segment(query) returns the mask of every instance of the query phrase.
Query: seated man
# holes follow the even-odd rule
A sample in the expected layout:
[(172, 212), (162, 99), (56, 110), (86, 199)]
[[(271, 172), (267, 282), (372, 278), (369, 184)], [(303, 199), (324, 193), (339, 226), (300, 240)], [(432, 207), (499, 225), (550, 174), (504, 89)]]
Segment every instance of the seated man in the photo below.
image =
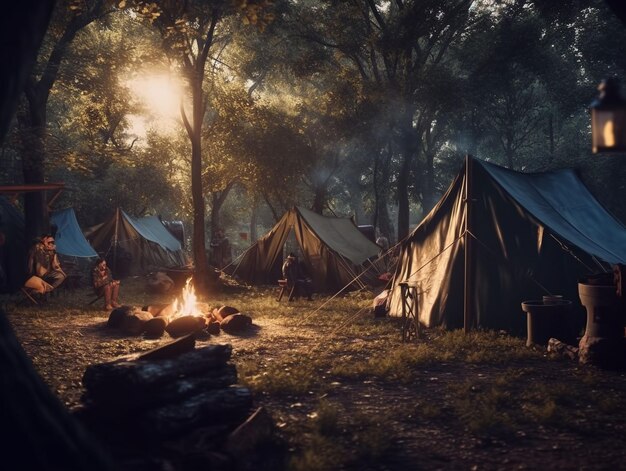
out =
[[(300, 266), (297, 256), (292, 251), (283, 264), (282, 269), (283, 276), (287, 281), (288, 288), (296, 287), (293, 291), (302, 290), (310, 302), (312, 299), (312, 283), (311, 279), (307, 277)], [(289, 301), (293, 301), (293, 295), (290, 294)]]
[(62, 269), (56, 252), (56, 248), (54, 239), (51, 235), (47, 234), (42, 236), (39, 242), (35, 245), (32, 263), (33, 275), (42, 279), (54, 289), (61, 285), (66, 278), (66, 275)]
[(105, 299), (105, 309), (110, 310), (121, 306), (118, 301), (118, 296), (120, 284), (120, 280), (113, 280), (111, 271), (107, 266), (106, 260), (102, 259), (98, 259), (92, 272), (92, 278), (94, 289), (99, 296), (103, 295)]

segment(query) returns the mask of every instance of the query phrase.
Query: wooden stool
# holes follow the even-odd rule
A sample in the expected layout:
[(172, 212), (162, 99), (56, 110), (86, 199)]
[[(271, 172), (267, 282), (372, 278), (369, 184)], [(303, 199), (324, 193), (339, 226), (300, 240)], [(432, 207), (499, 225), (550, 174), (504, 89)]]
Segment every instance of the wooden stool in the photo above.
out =
[(401, 289), (402, 315), (402, 338), (403, 342), (409, 342), (417, 340), (419, 336), (419, 326), (417, 300), (417, 289), (416, 285), (406, 282), (400, 282), (399, 285)]
[[(287, 279), (279, 279), (278, 282), (279, 289), (279, 293), (277, 299), (280, 302), (287, 289), (289, 288)], [(295, 288), (295, 283), (291, 290), (290, 290), (288, 299), (291, 299), (293, 295)]]

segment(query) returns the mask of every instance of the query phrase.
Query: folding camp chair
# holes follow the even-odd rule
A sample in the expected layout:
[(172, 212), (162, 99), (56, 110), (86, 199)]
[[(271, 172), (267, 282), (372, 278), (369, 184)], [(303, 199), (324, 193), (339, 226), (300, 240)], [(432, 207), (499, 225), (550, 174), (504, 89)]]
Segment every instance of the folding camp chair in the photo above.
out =
[(101, 295), (95, 295), (98, 297), (96, 297), (87, 304), (90, 306), (96, 303), (96, 302), (104, 297), (104, 294), (99, 294)]
[(20, 291), (23, 296), (23, 300), (27, 300), (31, 302), (31, 303), (35, 305), (39, 305), (39, 302), (34, 298), (33, 294), (30, 289), (23, 286), (24, 287), (21, 287)]

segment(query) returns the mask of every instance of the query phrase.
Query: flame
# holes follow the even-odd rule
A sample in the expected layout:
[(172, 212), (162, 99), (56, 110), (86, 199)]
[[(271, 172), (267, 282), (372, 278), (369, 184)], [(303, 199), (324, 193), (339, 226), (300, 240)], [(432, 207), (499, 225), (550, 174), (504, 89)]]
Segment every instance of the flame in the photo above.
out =
[(197, 297), (192, 282), (192, 278), (188, 278), (182, 292), (181, 297), (176, 299), (173, 304), (173, 309), (176, 317), (189, 316), (187, 315), (196, 316), (202, 316), (197, 307)]

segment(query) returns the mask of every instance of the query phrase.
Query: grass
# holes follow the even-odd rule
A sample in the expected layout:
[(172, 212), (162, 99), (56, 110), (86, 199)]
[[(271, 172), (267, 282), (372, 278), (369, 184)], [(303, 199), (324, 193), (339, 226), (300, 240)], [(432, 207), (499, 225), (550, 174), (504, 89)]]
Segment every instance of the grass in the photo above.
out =
[[(404, 428), (435, 430), (460, 442), (477, 437), (497, 437), (514, 447), (519, 431), (534, 437), (542, 427), (548, 440), (551, 433), (571, 433), (581, 437), (606, 435), (604, 424), (608, 421), (626, 422), (626, 408), (622, 398), (626, 390), (624, 375), (580, 367), (574, 362), (547, 359), (544, 352), (525, 348), (525, 340), (490, 331), (464, 332), (429, 329), (418, 343), (402, 344), (398, 319), (374, 319), (369, 310), (371, 295), (356, 293), (332, 299), (319, 298), (313, 303), (302, 301), (276, 303), (274, 289), (228, 289), (204, 303), (206, 309), (226, 304), (236, 307), (264, 326), (248, 344), (245, 339), (236, 344), (233, 357), (241, 383), (249, 387), (279, 422), (287, 424), (280, 431), (291, 450), (287, 467), (293, 470), (376, 469), (392, 455), (406, 453), (396, 443)], [(87, 326), (105, 320), (106, 312), (85, 306), (93, 295), (87, 290), (56, 299), (41, 307), (14, 306), (12, 299), (5, 299), (18, 330), (31, 323), (38, 331), (24, 343), (26, 350), (37, 352), (31, 357), (45, 379), (61, 397), (81, 376), (59, 369), (56, 376), (68, 374), (68, 386), (59, 385), (50, 368), (57, 358), (76, 357), (72, 370), (79, 370), (99, 354), (122, 355), (144, 347), (136, 339), (108, 338), (91, 347), (91, 351), (81, 350), (81, 327), (71, 327), (67, 335), (58, 335), (47, 328), (70, 318)], [(172, 301), (173, 296), (155, 296), (145, 291), (140, 279), (126, 280), (122, 286), (122, 300), (134, 305)]]

